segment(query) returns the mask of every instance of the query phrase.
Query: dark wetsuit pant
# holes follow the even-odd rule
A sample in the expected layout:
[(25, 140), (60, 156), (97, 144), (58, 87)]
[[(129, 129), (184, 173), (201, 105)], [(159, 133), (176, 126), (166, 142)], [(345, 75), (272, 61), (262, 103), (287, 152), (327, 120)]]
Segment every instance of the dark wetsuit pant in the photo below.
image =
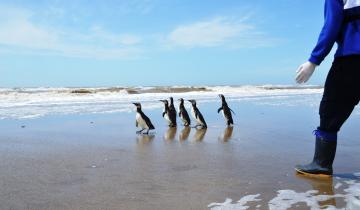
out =
[(354, 109), (355, 106), (359, 103), (360, 97), (360, 55), (354, 55), (350, 56), (339, 57), (335, 58), (327, 77), (324, 89), (323, 97), (321, 102), (319, 111), (320, 117), (320, 125), (319, 129), (326, 132), (334, 133), (338, 132), (343, 124), (348, 118)]

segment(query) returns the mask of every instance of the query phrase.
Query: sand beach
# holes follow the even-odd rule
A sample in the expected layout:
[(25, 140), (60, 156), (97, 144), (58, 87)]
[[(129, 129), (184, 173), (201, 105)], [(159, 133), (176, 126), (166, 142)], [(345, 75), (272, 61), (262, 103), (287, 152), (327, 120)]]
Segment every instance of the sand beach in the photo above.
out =
[[(227, 128), (221, 115), (216, 112), (221, 103), (216, 96), (218, 92), (172, 93), (143, 93), (120, 103), (113, 99), (114, 106), (109, 102), (91, 99), (82, 101), (55, 102), (50, 106), (48, 102), (26, 103), (8, 106), (19, 101), (9, 99), (13, 93), (2, 94), (0, 129), (0, 209), (140, 209), (195, 209), (315, 209), (319, 208), (344, 209), (359, 209), (360, 175), (360, 143), (359, 138), (360, 112), (358, 108), (344, 126), (340, 135), (337, 156), (334, 164), (335, 176), (331, 179), (311, 179), (296, 175), (293, 169), (296, 164), (311, 161), (314, 147), (314, 138), (310, 132), (318, 125), (317, 105), (321, 97), (322, 89), (293, 91), (287, 89), (279, 94), (256, 94), (245, 96), (239, 92), (227, 92), (229, 105), (235, 112), (234, 118), (235, 124), (232, 128)], [(179, 123), (178, 128), (168, 128), (161, 114), (162, 110), (161, 103), (154, 100), (171, 94), (175, 98), (188, 96), (199, 99), (198, 104), (208, 124), (207, 130), (198, 130), (191, 128), (185, 128)], [(135, 125), (135, 112), (130, 101), (146, 98), (143, 111), (152, 119), (156, 129), (148, 135), (137, 135)], [(83, 106), (90, 107), (88, 112), (79, 109)], [(117, 110), (112, 107), (120, 107), (124, 103), (124, 110)], [(51, 114), (55, 107), (60, 113)]]

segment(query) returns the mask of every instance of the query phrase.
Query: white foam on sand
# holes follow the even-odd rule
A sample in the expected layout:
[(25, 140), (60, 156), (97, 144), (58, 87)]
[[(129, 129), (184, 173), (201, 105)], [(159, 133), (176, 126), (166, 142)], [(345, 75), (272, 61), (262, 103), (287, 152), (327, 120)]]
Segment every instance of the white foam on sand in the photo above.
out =
[[(262, 205), (267, 203), (268, 209), (273, 210), (284, 210), (294, 208), (301, 204), (301, 205), (305, 205), (304, 204), (313, 210), (317, 209), (338, 210), (360, 210), (360, 182), (353, 180), (347, 180), (339, 178), (335, 187), (336, 190), (339, 191), (340, 186), (347, 186), (344, 190), (333, 195), (323, 194), (319, 194), (318, 190), (311, 190), (304, 192), (296, 192), (295, 190), (287, 189), (277, 191), (277, 195), (269, 201), (262, 202), (262, 198), (259, 198), (260, 194), (254, 195), (248, 195), (243, 197), (236, 203), (232, 203), (232, 199), (228, 198), (226, 200), (224, 203), (211, 203), (208, 207), (213, 210), (226, 210), (243, 209), (247, 209), (250, 207), (246, 204), (251, 201), (256, 203), (252, 204), (256, 206)], [(346, 204), (344, 207), (338, 207), (329, 205), (325, 206), (321, 206), (320, 203), (335, 198), (343, 199)]]
[(260, 194), (255, 194), (257, 195), (248, 195), (243, 197), (236, 203), (232, 204), (232, 199), (227, 198), (224, 203), (212, 203), (207, 206), (213, 210), (244, 210), (250, 208), (250, 207), (246, 205), (249, 202), (254, 202), (261, 201), (261, 199), (258, 199), (256, 198), (260, 196)]
[(334, 187), (335, 189), (339, 189), (342, 185), (342, 183), (338, 182)]
[[(270, 200), (268, 204), (270, 210), (284, 210), (289, 209), (295, 205), (296, 204), (302, 203), (306, 203), (306, 205), (312, 209), (320, 209), (319, 201), (320, 202), (325, 201), (339, 196), (337, 195), (318, 195), (318, 191), (314, 190), (310, 190), (306, 192), (297, 192), (293, 190), (279, 190), (277, 196), (271, 200)], [(331, 208), (336, 208), (332, 206)]]

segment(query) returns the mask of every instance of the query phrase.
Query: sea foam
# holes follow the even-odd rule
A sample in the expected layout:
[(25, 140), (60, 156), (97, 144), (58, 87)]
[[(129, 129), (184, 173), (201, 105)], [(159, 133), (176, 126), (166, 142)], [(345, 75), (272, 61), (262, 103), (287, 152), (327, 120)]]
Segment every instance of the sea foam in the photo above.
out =
[[(360, 209), (360, 182), (353, 180), (348, 180), (341, 178), (336, 177), (336, 182), (339, 187), (337, 189), (335, 186), (336, 191), (340, 191), (335, 194), (321, 194), (316, 190), (309, 190), (305, 192), (298, 192), (294, 190), (288, 189), (278, 190), (276, 196), (269, 201), (265, 201), (261, 199), (260, 194), (254, 195), (247, 195), (241, 198), (237, 203), (233, 203), (232, 199), (228, 198), (222, 203), (211, 203), (208, 207), (212, 210), (220, 210), (247, 209), (250, 207), (246, 204), (249, 202), (256, 202), (252, 205), (256, 205), (258, 206), (267, 204), (269, 210), (282, 210), (291, 209), (297, 207), (301, 204), (304, 205), (313, 210), (321, 209), (334, 210), (356, 210)], [(339, 207), (330, 204), (324, 205), (320, 204), (335, 198), (344, 200), (345, 206)], [(345, 189), (341, 190), (339, 188), (341, 186), (345, 186)]]
[(207, 103), (219, 100), (217, 95), (221, 93), (226, 96), (228, 101), (253, 101), (258, 104), (280, 106), (290, 106), (302, 104), (307, 105), (314, 106), (318, 104), (318, 100), (314, 100), (314, 96), (319, 99), (323, 90), (320, 86), (283, 86), (266, 85), (262, 86), (220, 86), (188, 87), (184, 86), (164, 87), (110, 87), (88, 88), (48, 88), (44, 87), (36, 88), (0, 88), (0, 119), (14, 119), (35, 118), (48, 115), (67, 114), (113, 113), (124, 112), (129, 112), (133, 110), (132, 102), (141, 102), (144, 110), (161, 108), (161, 103), (156, 103), (160, 99), (168, 98), (171, 94), (174, 98), (196, 99), (200, 105), (202, 103)]

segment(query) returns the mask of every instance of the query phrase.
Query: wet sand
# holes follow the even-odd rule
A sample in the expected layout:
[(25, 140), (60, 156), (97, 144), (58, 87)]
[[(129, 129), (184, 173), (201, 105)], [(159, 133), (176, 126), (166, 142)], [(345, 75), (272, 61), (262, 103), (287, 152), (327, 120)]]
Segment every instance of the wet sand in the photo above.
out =
[[(360, 170), (360, 144), (359, 137), (360, 114), (354, 114), (343, 128), (339, 138), (337, 157), (334, 164), (335, 175), (333, 179), (309, 179), (297, 176), (293, 169), (294, 165), (308, 162), (312, 159), (314, 143), (311, 132), (318, 124), (317, 108), (297, 106), (271, 106), (242, 101), (229, 103), (236, 113), (234, 120), (236, 124), (232, 129), (227, 129), (221, 116), (216, 113), (219, 103), (210, 103), (199, 105), (209, 126), (207, 130), (187, 129), (180, 125), (175, 129), (168, 129), (159, 109), (145, 110), (157, 129), (149, 136), (135, 134), (135, 113), (83, 115), (51, 116), (28, 120), (0, 120), (0, 209), (168, 209), (243, 209), (247, 206), (251, 209), (280, 209), (290, 205), (292, 209), (309, 209), (309, 206), (320, 206), (333, 205), (341, 209), (349, 205), (341, 195), (346, 194), (345, 190), (351, 185), (359, 183), (360, 176), (355, 176)], [(284, 193), (289, 196), (289, 189), (295, 191), (290, 199), (282, 199), (280, 190), (288, 190)], [(314, 203), (307, 204), (298, 197), (300, 193)], [(324, 195), (327, 199), (318, 202), (318, 195)], [(246, 203), (236, 202), (243, 198), (251, 200)], [(288, 202), (294, 200), (294, 205)], [(222, 203), (228, 198), (227, 203)]]

